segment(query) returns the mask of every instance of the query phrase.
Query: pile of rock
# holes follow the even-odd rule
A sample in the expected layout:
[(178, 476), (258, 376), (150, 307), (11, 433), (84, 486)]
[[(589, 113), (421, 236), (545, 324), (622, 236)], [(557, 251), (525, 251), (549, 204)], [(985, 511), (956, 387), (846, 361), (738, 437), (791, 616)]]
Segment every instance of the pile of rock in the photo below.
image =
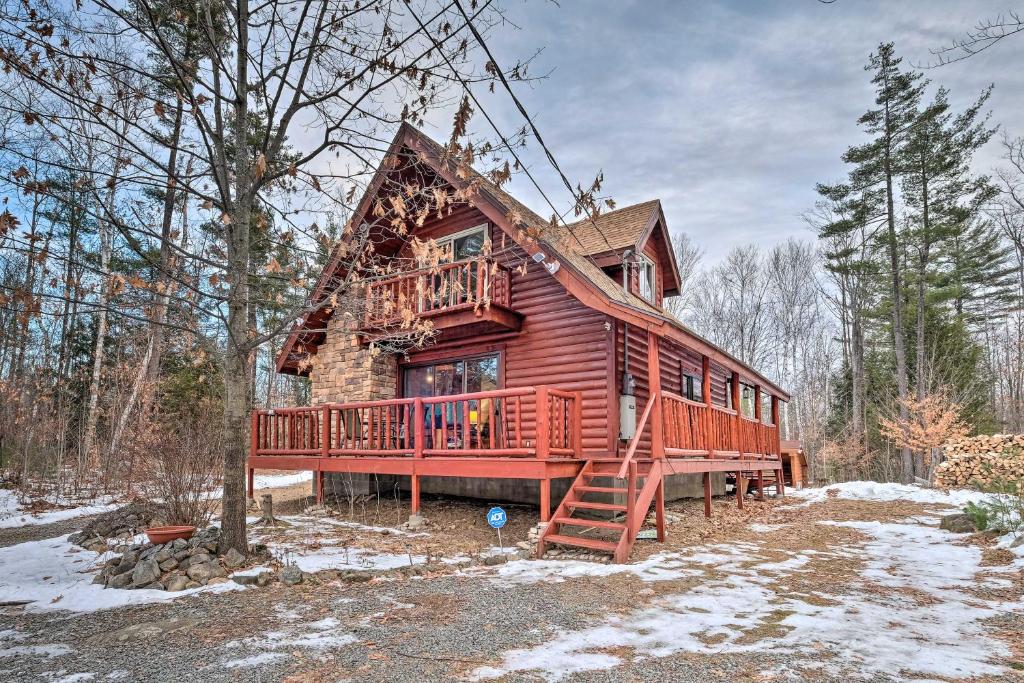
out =
[(70, 541), (84, 548), (97, 552), (103, 552), (109, 545), (130, 544), (132, 538), (147, 527), (163, 525), (164, 510), (160, 505), (146, 501), (136, 500), (124, 506), (99, 515), (90, 521), (81, 531), (70, 536)]
[(949, 442), (944, 447), (945, 461), (936, 467), (935, 484), (944, 488), (971, 486), (986, 488), (1011, 483), (1024, 483), (1024, 435), (978, 435)]
[(246, 563), (246, 557), (234, 549), (229, 550), (222, 558), (217, 556), (220, 529), (215, 526), (199, 531), (189, 540), (179, 539), (163, 544), (133, 544), (118, 556), (108, 560), (94, 582), (101, 583), (110, 588), (178, 591), (227, 581), (228, 570), (240, 568)]

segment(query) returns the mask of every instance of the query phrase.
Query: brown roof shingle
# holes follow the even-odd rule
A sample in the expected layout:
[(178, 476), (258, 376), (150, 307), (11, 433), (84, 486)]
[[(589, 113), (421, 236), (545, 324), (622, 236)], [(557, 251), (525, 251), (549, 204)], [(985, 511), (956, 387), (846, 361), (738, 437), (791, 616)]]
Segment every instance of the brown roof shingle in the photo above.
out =
[(635, 247), (653, 218), (659, 210), (659, 200), (650, 200), (604, 213), (593, 219), (585, 218), (570, 224), (566, 227), (582, 244), (582, 251), (589, 255), (621, 250)]

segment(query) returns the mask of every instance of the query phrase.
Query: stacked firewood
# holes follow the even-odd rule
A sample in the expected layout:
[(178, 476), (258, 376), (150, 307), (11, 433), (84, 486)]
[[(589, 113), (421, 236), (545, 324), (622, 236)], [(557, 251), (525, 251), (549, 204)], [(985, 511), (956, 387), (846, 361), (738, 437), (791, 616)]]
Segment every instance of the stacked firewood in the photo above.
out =
[(969, 486), (984, 488), (1010, 483), (1024, 483), (1024, 435), (1002, 435), (998, 434), (959, 438), (946, 443), (944, 447), (945, 461), (937, 466), (935, 476), (935, 485), (946, 488)]

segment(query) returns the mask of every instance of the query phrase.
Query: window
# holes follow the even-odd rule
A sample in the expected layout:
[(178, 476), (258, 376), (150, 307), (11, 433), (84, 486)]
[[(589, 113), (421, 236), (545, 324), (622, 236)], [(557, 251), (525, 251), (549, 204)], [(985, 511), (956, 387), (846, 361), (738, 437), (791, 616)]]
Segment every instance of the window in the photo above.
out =
[(440, 248), (451, 254), (450, 261), (458, 261), (480, 255), (483, 251), (484, 245), (487, 240), (487, 225), (485, 224), (437, 239), (437, 243)]
[(703, 400), (702, 378), (701, 377), (684, 373), (682, 379), (683, 396), (688, 399), (699, 402)]
[(641, 256), (638, 263), (639, 277), (639, 292), (642, 297), (651, 303), (655, 303), (656, 299), (656, 270), (654, 262), (646, 256)]

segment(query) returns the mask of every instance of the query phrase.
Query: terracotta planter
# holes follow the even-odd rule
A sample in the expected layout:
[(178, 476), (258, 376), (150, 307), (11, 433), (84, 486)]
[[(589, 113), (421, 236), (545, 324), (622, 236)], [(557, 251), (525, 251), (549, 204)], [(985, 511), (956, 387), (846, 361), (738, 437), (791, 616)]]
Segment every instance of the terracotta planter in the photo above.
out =
[(152, 544), (163, 544), (179, 538), (188, 540), (196, 531), (196, 526), (164, 526), (145, 529), (144, 532)]

